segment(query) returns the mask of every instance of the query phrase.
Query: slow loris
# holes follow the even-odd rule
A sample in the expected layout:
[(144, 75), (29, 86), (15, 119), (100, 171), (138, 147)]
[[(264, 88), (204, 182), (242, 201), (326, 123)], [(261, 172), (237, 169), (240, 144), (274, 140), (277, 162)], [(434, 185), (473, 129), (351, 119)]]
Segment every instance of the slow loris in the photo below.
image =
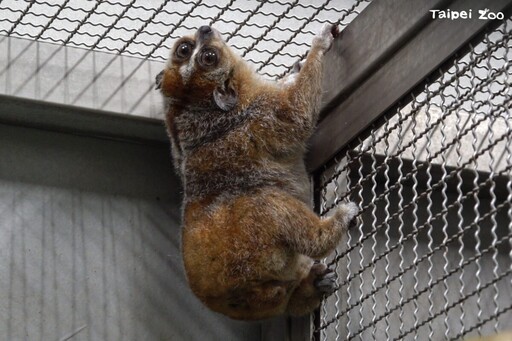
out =
[(208, 26), (202, 26), (193, 35), (182, 37), (175, 43), (165, 69), (157, 77), (157, 88), (161, 89), (166, 105), (166, 124), (171, 143), (174, 165), (184, 184), (182, 248), (185, 269), (191, 289), (200, 300), (211, 309), (236, 319), (250, 320), (267, 318), (282, 314), (303, 315), (319, 306), (322, 298), (334, 290), (335, 274), (317, 261), (332, 252), (338, 244), (358, 211), (354, 203), (341, 204), (330, 218), (321, 219), (308, 207), (309, 183), (303, 160), (307, 141), (313, 133), (318, 116), (322, 92), (321, 88), (324, 56), (338, 31), (335, 26), (327, 24), (313, 40), (311, 48), (304, 63), (299, 65), (298, 72), (281, 81), (274, 82), (263, 79), (225, 43), (218, 31)]

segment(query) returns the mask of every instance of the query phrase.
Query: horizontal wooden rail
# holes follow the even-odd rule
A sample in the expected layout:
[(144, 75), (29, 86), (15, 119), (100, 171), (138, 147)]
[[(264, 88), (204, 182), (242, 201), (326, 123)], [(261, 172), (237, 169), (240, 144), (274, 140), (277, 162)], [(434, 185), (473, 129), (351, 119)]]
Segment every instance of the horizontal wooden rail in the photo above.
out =
[[(494, 13), (503, 12), (507, 18), (512, 5), (512, 0), (466, 0), (444, 1), (404, 0), (380, 0), (372, 3), (349, 25), (335, 41), (333, 48), (328, 54), (328, 58), (324, 86), (326, 90), (321, 120), (315, 134), (310, 141), (310, 151), (306, 159), (307, 168), (312, 172), (330, 160), (340, 150), (361, 133), (373, 122), (407, 94), (427, 76), (460, 49), (488, 25), (500, 20), (479, 20), (478, 9), (488, 9)], [(472, 19), (433, 19), (431, 9), (458, 11), (472, 11)]]
[(129, 115), (74, 106), (16, 97), (5, 95), (0, 95), (0, 124), (5, 124), (35, 128), (81, 135), (93, 136), (103, 138), (123, 140), (141, 143), (169, 143), (163, 121), (160, 119)]

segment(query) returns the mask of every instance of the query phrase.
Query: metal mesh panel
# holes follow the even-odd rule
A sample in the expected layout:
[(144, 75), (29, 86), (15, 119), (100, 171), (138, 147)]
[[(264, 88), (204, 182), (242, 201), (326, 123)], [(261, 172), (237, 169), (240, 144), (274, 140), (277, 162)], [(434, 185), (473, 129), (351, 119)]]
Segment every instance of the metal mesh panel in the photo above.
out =
[(340, 277), (338, 290), (323, 303), (315, 333), (322, 340), (455, 340), (478, 334), (485, 335), (512, 327), (512, 141), (511, 90), (512, 21), (509, 17), (496, 29), (486, 33), (480, 43), (471, 44), (466, 52), (433, 74), (419, 89), (408, 96), (394, 109), (387, 113), (321, 171), (317, 183), (318, 209), (322, 215), (330, 215), (338, 203), (349, 199), (358, 203), (362, 211), (358, 218), (358, 225), (350, 231), (348, 240), (327, 262), (336, 268)]
[(304, 57), (308, 49), (312, 36), (324, 22), (338, 23), (343, 28), (369, 3), (363, 0), (327, 0), (309, 3), (296, 0), (247, 1), (239, 0), (199, 0), (195, 1), (143, 0), (119, 1), (112, 0), (94, 1), (63, 0), (59, 1), (31, 1), (3, 0), (0, 4), (0, 35), (25, 38), (77, 47), (162, 61), (166, 60), (170, 43), (175, 39), (205, 24), (214, 25), (235, 49), (248, 60), (254, 63), (259, 72), (271, 78), (284, 76), (295, 61)]
[(92, 1), (67, 0), (35, 1), (1, 0), (0, 5), (0, 87), (0, 93), (15, 96), (139, 116), (162, 118), (161, 96), (154, 91), (154, 78), (162, 69), (172, 43), (177, 38), (207, 24), (214, 26), (237, 52), (254, 65), (254, 69), (265, 77), (275, 79), (284, 76), (294, 63), (305, 56), (313, 35), (325, 22), (338, 23), (343, 30), (368, 4), (370, 0), (324, 0), (316, 2), (293, 0), (250, 1), (240, 0), (114, 0)]

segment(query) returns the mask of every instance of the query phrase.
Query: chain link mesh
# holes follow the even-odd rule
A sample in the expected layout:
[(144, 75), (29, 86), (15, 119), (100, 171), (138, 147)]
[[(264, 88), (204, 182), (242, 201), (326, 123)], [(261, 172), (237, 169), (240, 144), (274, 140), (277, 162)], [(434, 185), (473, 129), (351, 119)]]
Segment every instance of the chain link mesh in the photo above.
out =
[(337, 292), (325, 301), (321, 310), (321, 320), (315, 331), (324, 340), (456, 340), (470, 336), (491, 334), (512, 327), (512, 129), (511, 102), (512, 19), (508, 18), (497, 29), (486, 32), (479, 43), (471, 44), (465, 53), (430, 76), (421, 88), (408, 96), (396, 108), (387, 113), (322, 170), (317, 186), (320, 213), (327, 216), (341, 201), (352, 200), (358, 203), (362, 211), (358, 218), (358, 226), (351, 231), (347, 242), (327, 262), (337, 270), (340, 277)]
[(304, 57), (309, 47), (312, 37), (325, 22), (338, 23), (342, 28), (352, 21), (369, 2), (361, 0), (326, 0), (315, 2), (291, 0), (250, 1), (236, 0), (184, 0), (180, 1), (158, 0), (122, 0), (84, 1), (74, 0), (48, 1), (38, 0), (34, 1), (4, 0), (0, 3), (0, 35), (31, 39), (35, 40), (159, 61), (166, 61), (171, 42), (205, 24), (214, 25), (234, 48), (249, 61), (255, 64), (257, 71), (270, 78), (279, 78), (288, 72), (295, 61)]

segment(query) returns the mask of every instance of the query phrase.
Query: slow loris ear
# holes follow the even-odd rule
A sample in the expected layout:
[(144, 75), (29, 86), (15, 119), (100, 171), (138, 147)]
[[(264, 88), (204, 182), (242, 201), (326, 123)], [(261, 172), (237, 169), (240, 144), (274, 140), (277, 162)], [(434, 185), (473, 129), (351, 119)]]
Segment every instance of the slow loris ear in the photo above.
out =
[(232, 70), (227, 80), (220, 86), (215, 89), (213, 93), (214, 100), (216, 104), (221, 110), (225, 111), (229, 111), (233, 109), (237, 105), (238, 101), (238, 95), (236, 90), (232, 83), (232, 76), (233, 72)]
[(155, 81), (155, 90), (157, 90), (161, 88), (162, 81), (164, 74), (165, 70), (163, 70), (156, 76)]

